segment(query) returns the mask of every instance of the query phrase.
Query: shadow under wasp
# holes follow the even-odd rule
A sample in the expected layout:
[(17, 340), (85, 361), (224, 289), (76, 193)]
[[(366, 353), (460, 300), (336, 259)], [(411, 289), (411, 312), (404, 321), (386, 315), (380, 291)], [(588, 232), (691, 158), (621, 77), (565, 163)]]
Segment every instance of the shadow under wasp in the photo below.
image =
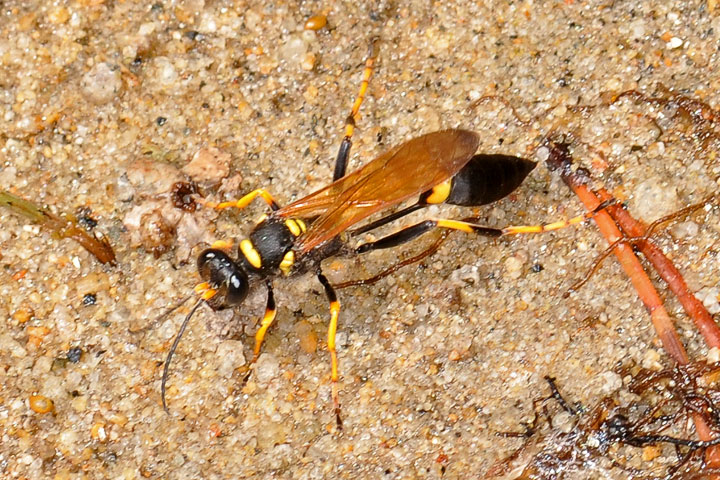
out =
[[(428, 219), (376, 240), (351, 247), (351, 241), (360, 235), (385, 225), (421, 208), (442, 203), (463, 206), (478, 206), (497, 201), (516, 189), (536, 165), (532, 160), (500, 154), (476, 154), (480, 139), (476, 133), (461, 129), (449, 129), (419, 136), (389, 150), (354, 172), (346, 174), (355, 121), (366, 92), (377, 54), (376, 42), (372, 43), (365, 65), (361, 86), (345, 125), (345, 134), (336, 159), (333, 183), (284, 207), (280, 206), (266, 189), (254, 190), (238, 200), (220, 203), (202, 202), (205, 206), (217, 209), (244, 208), (257, 197), (262, 198), (271, 209), (239, 244), (236, 259), (231, 256), (231, 242), (219, 241), (200, 254), (197, 261), (198, 272), (204, 281), (194, 288), (199, 298), (184, 320), (167, 355), (161, 383), (162, 406), (167, 410), (165, 394), (170, 361), (189, 321), (201, 304), (208, 303), (213, 309), (239, 306), (248, 294), (251, 282), (264, 282), (267, 290), (266, 310), (255, 336), (254, 354), (251, 365), (257, 361), (265, 335), (275, 319), (276, 311), (272, 282), (276, 278), (311, 272), (318, 277), (330, 304), (330, 318), (327, 337), (327, 347), (331, 357), (332, 398), (338, 429), (342, 428), (338, 388), (338, 364), (335, 342), (340, 306), (335, 290), (322, 271), (321, 261), (333, 256), (364, 253), (399, 246), (435, 229), (457, 230), (492, 237), (512, 234), (544, 232), (582, 221), (587, 215), (551, 224), (532, 226), (515, 226), (499, 229), (480, 225), (474, 217), (462, 220)], [(362, 226), (354, 226), (371, 216), (413, 199), (417, 199), (414, 203)]]

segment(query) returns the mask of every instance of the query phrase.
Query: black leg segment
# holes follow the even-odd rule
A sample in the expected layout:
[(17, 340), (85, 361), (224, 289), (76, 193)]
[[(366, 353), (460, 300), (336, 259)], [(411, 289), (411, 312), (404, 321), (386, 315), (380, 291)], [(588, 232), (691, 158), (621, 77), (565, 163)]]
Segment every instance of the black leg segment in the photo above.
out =
[(426, 220), (417, 224), (405, 228), (373, 242), (362, 244), (356, 248), (356, 253), (363, 253), (374, 250), (390, 248), (395, 247), (408, 242), (435, 228), (446, 228), (456, 230), (460, 230), (469, 233), (476, 233), (484, 236), (493, 237), (498, 237), (503, 235), (503, 230), (494, 228), (486, 227), (477, 224), (464, 221), (450, 220)]

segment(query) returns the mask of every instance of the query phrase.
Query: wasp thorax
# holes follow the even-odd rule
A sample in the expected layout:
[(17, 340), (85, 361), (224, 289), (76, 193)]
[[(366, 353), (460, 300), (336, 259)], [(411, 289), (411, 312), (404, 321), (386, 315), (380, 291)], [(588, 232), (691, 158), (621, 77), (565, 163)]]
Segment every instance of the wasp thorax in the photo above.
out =
[(244, 300), (248, 293), (249, 289), (249, 283), (247, 273), (225, 253), (221, 250), (215, 249), (208, 249), (201, 253), (197, 262), (198, 270), (202, 278), (209, 283), (211, 287), (217, 289), (225, 298), (225, 303), (230, 306), (239, 304)]

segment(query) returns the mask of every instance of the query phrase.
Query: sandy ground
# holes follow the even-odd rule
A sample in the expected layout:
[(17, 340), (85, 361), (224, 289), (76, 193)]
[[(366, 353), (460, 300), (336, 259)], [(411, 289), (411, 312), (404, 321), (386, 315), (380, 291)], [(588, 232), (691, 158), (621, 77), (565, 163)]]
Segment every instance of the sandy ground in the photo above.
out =
[[(646, 312), (613, 258), (582, 289), (565, 300), (562, 295), (606, 246), (592, 225), (541, 235), (494, 241), (455, 233), (435, 256), (370, 286), (339, 291), (342, 307), (339, 338), (343, 433), (335, 432), (325, 340), (327, 301), (313, 276), (275, 282), (279, 311), (254, 375), (243, 390), (239, 386), (265, 300), (261, 288), (235, 313), (200, 308), (178, 350), (168, 382), (169, 416), (159, 404), (162, 363), (187, 307), (153, 324), (155, 317), (190, 293), (198, 280), (193, 259), (211, 240), (242, 237), (266, 207), (259, 200), (244, 212), (181, 211), (169, 204), (172, 183), (192, 176), (211, 199), (233, 198), (263, 185), (283, 204), (324, 185), (332, 175), (333, 161), (372, 37), (381, 39), (378, 66), (359, 120), (350, 168), (364, 164), (390, 146), (429, 131), (458, 126), (480, 132), (482, 151), (534, 157), (538, 141), (553, 128), (575, 131), (575, 157), (645, 222), (697, 201), (717, 190), (720, 173), (713, 140), (703, 143), (691, 121), (673, 107), (627, 100), (603, 106), (603, 92), (636, 89), (652, 94), (661, 85), (718, 108), (720, 17), (714, 1), (560, 2), (348, 2), (140, 2), (88, 0), (48, 2), (6, 0), (0, 3), (0, 187), (63, 212), (92, 217), (116, 249), (118, 267), (103, 266), (72, 240), (60, 240), (4, 208), (0, 212), (0, 379), (0, 475), (4, 478), (476, 478), (519, 445), (519, 440), (495, 436), (496, 431), (516, 431), (532, 417), (532, 400), (549, 393), (543, 377), (552, 374), (568, 397), (588, 405), (622, 388), (623, 379), (613, 371), (619, 364), (667, 365)], [(718, 309), (720, 214), (708, 208), (660, 234), (657, 240), (712, 309)], [(550, 221), (583, 212), (581, 204), (542, 164), (510, 198), (475, 211), (491, 226)], [(369, 276), (401, 255), (421, 249), (427, 241), (397, 250), (326, 262), (326, 272), (333, 282)], [(677, 302), (659, 285), (691, 356), (704, 359), (709, 352)], [(601, 462), (567, 474), (569, 478), (624, 478), (628, 475)], [(661, 468), (666, 456), (643, 462), (638, 449), (624, 449), (623, 461), (645, 469)], [(500, 95), (531, 125), (520, 124), (499, 100), (470, 106), (483, 95)], [(54, 401), (53, 413), (35, 413), (28, 399), (37, 393)], [(216, 166), (205, 172), (181, 170), (195, 157), (208, 158)], [(329, 24), (317, 32), (302, 30), (306, 19), (324, 13)], [(429, 216), (467, 217), (468, 210), (433, 207)], [(579, 115), (573, 105), (601, 105)]]

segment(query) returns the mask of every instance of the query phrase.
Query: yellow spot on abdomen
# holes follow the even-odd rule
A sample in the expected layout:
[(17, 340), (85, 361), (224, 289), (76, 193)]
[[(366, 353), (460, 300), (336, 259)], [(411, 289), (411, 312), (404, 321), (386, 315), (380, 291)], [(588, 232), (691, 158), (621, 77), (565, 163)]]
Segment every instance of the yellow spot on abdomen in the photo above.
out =
[(451, 180), (448, 180), (434, 187), (433, 187), (429, 195), (425, 198), (425, 202), (429, 204), (439, 204), (444, 202), (449, 197), (451, 189)]

